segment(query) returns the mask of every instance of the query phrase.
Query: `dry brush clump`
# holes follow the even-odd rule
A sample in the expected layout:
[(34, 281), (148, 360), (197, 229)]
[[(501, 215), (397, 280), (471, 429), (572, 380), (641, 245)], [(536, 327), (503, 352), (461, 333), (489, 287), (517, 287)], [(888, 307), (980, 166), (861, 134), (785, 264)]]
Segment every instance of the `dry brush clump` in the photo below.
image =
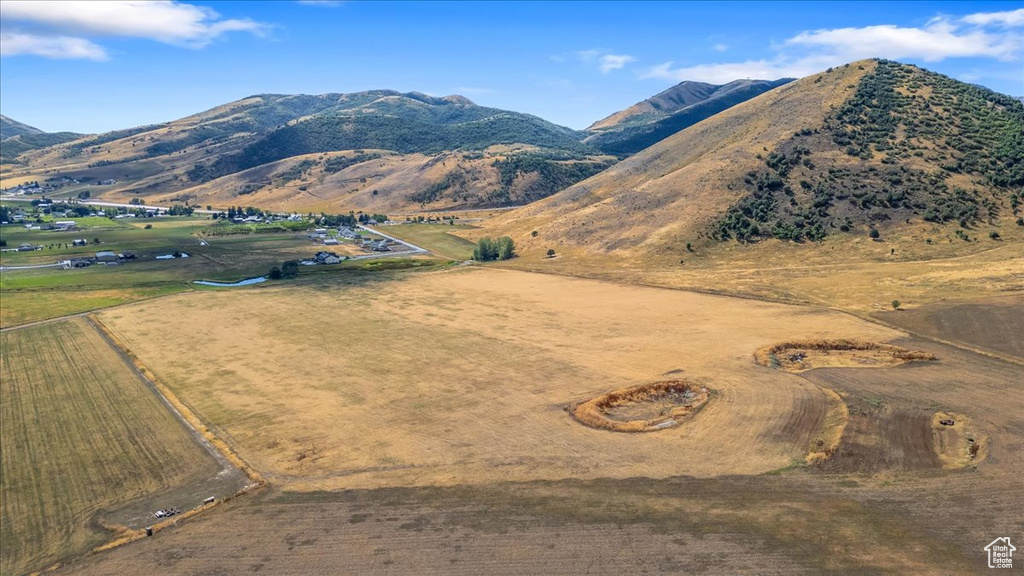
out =
[[(710, 394), (708, 389), (688, 382), (674, 380), (647, 384), (616, 390), (597, 397), (576, 406), (570, 412), (581, 423), (596, 428), (620, 432), (646, 432), (660, 430), (677, 426), (685, 419), (693, 415), (706, 404)], [(679, 403), (670, 409), (666, 409), (653, 418), (624, 421), (610, 418), (608, 413), (617, 408), (655, 402), (671, 398)]]
[[(760, 365), (772, 368), (780, 368), (791, 371), (801, 371), (824, 366), (861, 366), (872, 365), (862, 361), (869, 358), (877, 366), (891, 366), (911, 362), (933, 361), (937, 359), (932, 353), (909, 349), (894, 345), (850, 339), (809, 339), (782, 342), (760, 348), (754, 354), (755, 361)], [(854, 361), (853, 353), (860, 353), (860, 361)], [(830, 355), (834, 352), (851, 353), (847, 355), (842, 354)], [(849, 356), (848, 361), (843, 361), (845, 356)]]

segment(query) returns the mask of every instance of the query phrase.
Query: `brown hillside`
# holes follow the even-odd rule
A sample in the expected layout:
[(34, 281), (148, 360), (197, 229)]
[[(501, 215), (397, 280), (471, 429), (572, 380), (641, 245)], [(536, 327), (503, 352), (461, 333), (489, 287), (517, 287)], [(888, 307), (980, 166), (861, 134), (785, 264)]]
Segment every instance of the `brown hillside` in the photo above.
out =
[(590, 131), (611, 128), (638, 116), (654, 114), (666, 114), (704, 100), (713, 94), (720, 86), (700, 82), (684, 81), (646, 100), (637, 103), (623, 110), (617, 112), (591, 125), (586, 130)]
[[(1014, 99), (914, 67), (888, 61), (861, 61), (816, 74), (764, 94), (695, 125), (540, 203), (509, 213), (492, 224), (498, 232), (512, 235), (523, 252), (561, 247), (577, 256), (606, 254), (671, 261), (693, 256), (695, 245), (704, 255), (768, 240), (790, 242), (813, 249), (828, 238), (841, 243), (870, 238), (880, 243), (900, 238), (926, 246), (932, 257), (963, 253), (961, 244), (982, 250), (979, 243), (1021, 237), (1021, 189), (1024, 184), (1024, 108)], [(885, 247), (892, 256), (897, 246)]]
[[(526, 203), (549, 194), (536, 173), (521, 173), (505, 188), (497, 164), (515, 156), (537, 152), (534, 148), (521, 146), (493, 146), (482, 152), (451, 151), (435, 155), (417, 154), (400, 154), (385, 150), (363, 150), (308, 154), (266, 164), (195, 186), (150, 197), (151, 202), (166, 204), (188, 200), (191, 204), (217, 206), (252, 205), (271, 210), (334, 213), (356, 211), (398, 213)], [(579, 165), (593, 173), (601, 169), (611, 158), (593, 156), (583, 160), (564, 160), (560, 165)], [(130, 191), (109, 195), (124, 200), (131, 196)]]
[(556, 195), (508, 214), (493, 223), (495, 229), (511, 234), (525, 250), (556, 245), (575, 246), (594, 253), (648, 254), (678, 243), (694, 240), (710, 223), (741, 197), (743, 175), (763, 163), (757, 158), (800, 129), (818, 123), (854, 93), (857, 84), (876, 64), (865, 61), (793, 82), (741, 104), (685, 130)]
[(580, 143), (582, 134), (526, 114), (478, 106), (462, 96), (435, 98), (424, 94), (377, 90), (347, 94), (297, 95), (256, 95), (167, 123), (88, 136), (56, 146), (25, 152), (1, 169), (3, 187), (15, 186), (27, 180), (78, 181), (76, 189), (60, 190), (61, 194), (87, 189), (94, 199), (123, 200), (138, 198), (149, 204), (183, 202), (220, 208), (241, 205), (273, 210), (375, 211), (445, 210), (455, 207), (489, 207), (522, 204), (545, 197), (594, 174), (616, 161)]

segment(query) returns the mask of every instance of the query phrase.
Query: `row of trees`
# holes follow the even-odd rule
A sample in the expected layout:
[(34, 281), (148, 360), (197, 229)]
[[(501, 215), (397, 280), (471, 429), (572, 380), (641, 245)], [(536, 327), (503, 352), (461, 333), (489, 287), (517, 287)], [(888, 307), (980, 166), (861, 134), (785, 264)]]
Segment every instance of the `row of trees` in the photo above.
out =
[(258, 216), (262, 217), (265, 215), (263, 211), (257, 208), (251, 206), (243, 208), (239, 206), (237, 207), (229, 207), (226, 213), (222, 212), (214, 213), (212, 218), (217, 219), (218, 217), (228, 219), (232, 219), (236, 217), (241, 217)]

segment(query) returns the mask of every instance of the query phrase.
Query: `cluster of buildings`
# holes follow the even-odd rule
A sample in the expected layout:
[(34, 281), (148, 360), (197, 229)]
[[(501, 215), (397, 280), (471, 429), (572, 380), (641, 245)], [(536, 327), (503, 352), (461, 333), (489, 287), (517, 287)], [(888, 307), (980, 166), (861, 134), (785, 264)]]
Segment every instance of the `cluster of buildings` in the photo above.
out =
[(384, 252), (391, 251), (390, 246), (394, 244), (393, 241), (386, 239), (372, 240), (368, 239), (364, 239), (362, 243), (363, 248), (376, 252)]
[(298, 221), (302, 221), (305, 217), (296, 213), (291, 214), (264, 214), (266, 215), (255, 214), (247, 216), (243, 215), (237, 215), (230, 219), (233, 224), (243, 224), (270, 223), (287, 221), (291, 222)]
[(117, 253), (110, 251), (101, 251), (95, 253), (95, 257), (83, 257), (73, 258), (60, 263), (66, 268), (81, 268), (90, 266), (95, 264), (102, 265), (118, 265), (126, 261), (134, 260), (138, 257), (134, 252), (128, 251)]
[(64, 177), (56, 180), (44, 182), (41, 184), (37, 181), (28, 182), (8, 188), (0, 189), (0, 192), (11, 195), (22, 195), (43, 194), (57, 190), (65, 186), (81, 184), (78, 180), (70, 178)]
[(308, 235), (309, 239), (327, 246), (340, 245), (340, 239), (356, 241), (360, 242), (360, 246), (365, 249), (377, 252), (384, 252), (391, 251), (391, 246), (396, 243), (388, 239), (378, 239), (376, 240), (365, 237), (349, 226), (341, 226), (338, 230), (337, 238), (332, 238), (328, 236), (328, 230), (325, 228), (316, 228), (313, 232)]

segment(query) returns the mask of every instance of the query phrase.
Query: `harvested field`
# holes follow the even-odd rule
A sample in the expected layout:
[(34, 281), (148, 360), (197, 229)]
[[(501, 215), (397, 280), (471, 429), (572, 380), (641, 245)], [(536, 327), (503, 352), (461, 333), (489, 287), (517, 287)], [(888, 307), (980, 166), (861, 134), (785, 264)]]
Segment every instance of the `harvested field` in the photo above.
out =
[(699, 411), (709, 399), (710, 391), (706, 388), (682, 381), (667, 381), (636, 386), (607, 393), (582, 403), (571, 409), (573, 416), (582, 423), (595, 428), (621, 432), (647, 432), (676, 427)]
[(1024, 360), (1024, 298), (1016, 297), (991, 299), (980, 302), (945, 302), (929, 304), (906, 310), (873, 314), (876, 318), (921, 334)]
[[(1024, 498), (1024, 420), (1019, 366), (932, 342), (895, 339), (899, 334), (832, 312), (561, 278), (466, 269), (407, 277), (400, 283), (322, 285), (235, 293), (199, 293), (165, 299), (163, 312), (151, 302), (104, 313), (120, 334), (141, 342), (135, 349), (208, 418), (263, 469), (275, 471), (290, 465), (307, 475), (272, 475), (271, 489), (216, 509), (143, 541), (72, 563), (60, 573), (103, 575), (145, 570), (188, 575), (268, 573), (284, 575), (346, 571), (360, 573), (533, 574), (537, 573), (650, 574), (974, 574), (985, 571), (984, 547), (995, 534), (1016, 534)], [(672, 378), (714, 387), (717, 394), (688, 425), (654, 434), (620, 434), (578, 426), (561, 408), (597, 395), (631, 378), (647, 382)], [(750, 349), (810, 334), (819, 339), (850, 337), (920, 350), (943, 360), (867, 370), (829, 367), (794, 374), (750, 363)], [(964, 469), (944, 467), (931, 427), (937, 411), (985, 431), (985, 458)], [(766, 465), (765, 452), (786, 445), (788, 462), (768, 474), (709, 473), (722, 467), (723, 447)], [(150, 329), (169, 347), (200, 341), (207, 363), (179, 364), (146, 342)], [(809, 448), (835, 431), (847, 408), (840, 447), (822, 464), (802, 466)], [(419, 461), (415, 467), (360, 469), (370, 451)], [(277, 464), (266, 442), (286, 451), (290, 438), (304, 438), (303, 459)], [(502, 465), (497, 455), (518, 453), (522, 465)], [(454, 462), (448, 466), (428, 461), (443, 450)], [(267, 359), (257, 350), (276, 350), (277, 358)], [(275, 369), (295, 353), (302, 359)]]
[(755, 353), (755, 361), (763, 366), (785, 370), (791, 372), (801, 372), (815, 368), (836, 367), (889, 367), (912, 362), (936, 361), (935, 355), (888, 344), (846, 339), (834, 340), (807, 340), (782, 342), (758, 349)]
[[(6, 332), (0, 335), (0, 389), (3, 401), (0, 405), (0, 491), (2, 498), (0, 524), (1, 572), (8, 575), (39, 569), (97, 546), (113, 536), (101, 524), (121, 524), (122, 516), (110, 512), (139, 499), (215, 477), (220, 466), (192, 437), (118, 355), (84, 319), (75, 319)], [(199, 503), (202, 497), (192, 494), (180, 501)]]
[(787, 474), (700, 479), (687, 477), (580, 480), (303, 493), (271, 491), (220, 508), (152, 538), (68, 566), (60, 574), (97, 575), (128, 573), (138, 569), (182, 575), (253, 574), (297, 575), (346, 572), (368, 574), (530, 575), (535, 574), (839, 574), (978, 574), (986, 569), (982, 547), (990, 541), (989, 532), (1012, 532), (1019, 527), (1013, 506), (1020, 503), (1020, 488), (1012, 489), (1003, 478), (982, 474), (949, 474), (885, 484), (861, 477), (793, 472)]
[[(801, 376), (813, 382), (843, 392), (850, 412), (850, 419), (838, 450), (821, 469), (828, 472), (877, 473), (932, 473), (965, 465), (992, 473), (1006, 473), (1024, 464), (1020, 447), (1024, 441), (1024, 423), (1019, 419), (1024, 410), (1019, 366), (924, 341), (896, 342), (940, 356), (943, 361), (869, 370), (829, 368), (804, 372)], [(980, 445), (976, 458), (969, 462), (949, 458), (965, 448), (967, 433), (963, 433), (964, 445), (957, 439), (958, 431), (935, 431), (936, 412), (967, 428)], [(1021, 491), (1016, 502), (1024, 502), (1024, 481), (1008, 479), (1009, 486)], [(950, 436), (936, 438), (937, 433)]]
[(819, 464), (829, 459), (839, 447), (850, 417), (849, 410), (844, 400), (834, 391), (827, 389), (822, 389), (831, 399), (821, 425), (814, 427), (819, 432), (812, 436), (809, 445), (808, 454), (805, 460), (809, 464)]
[[(851, 338), (883, 342), (903, 334), (831, 311), (570, 278), (472, 267), (436, 272), (377, 277), (360, 283), (272, 286), (231, 293), (192, 293), (110, 310), (100, 316), (150, 369), (272, 483), (304, 490), (477, 483), (511, 480), (646, 476), (756, 474), (804, 462), (812, 439), (821, 434), (834, 399), (820, 387), (785, 371), (768, 371), (749, 362), (750, 350), (810, 334), (820, 339)], [(564, 407), (628, 385), (662, 380), (668, 371), (695, 385), (713, 387), (717, 395), (686, 426), (651, 434), (617, 434), (580, 425), (565, 415)]]

